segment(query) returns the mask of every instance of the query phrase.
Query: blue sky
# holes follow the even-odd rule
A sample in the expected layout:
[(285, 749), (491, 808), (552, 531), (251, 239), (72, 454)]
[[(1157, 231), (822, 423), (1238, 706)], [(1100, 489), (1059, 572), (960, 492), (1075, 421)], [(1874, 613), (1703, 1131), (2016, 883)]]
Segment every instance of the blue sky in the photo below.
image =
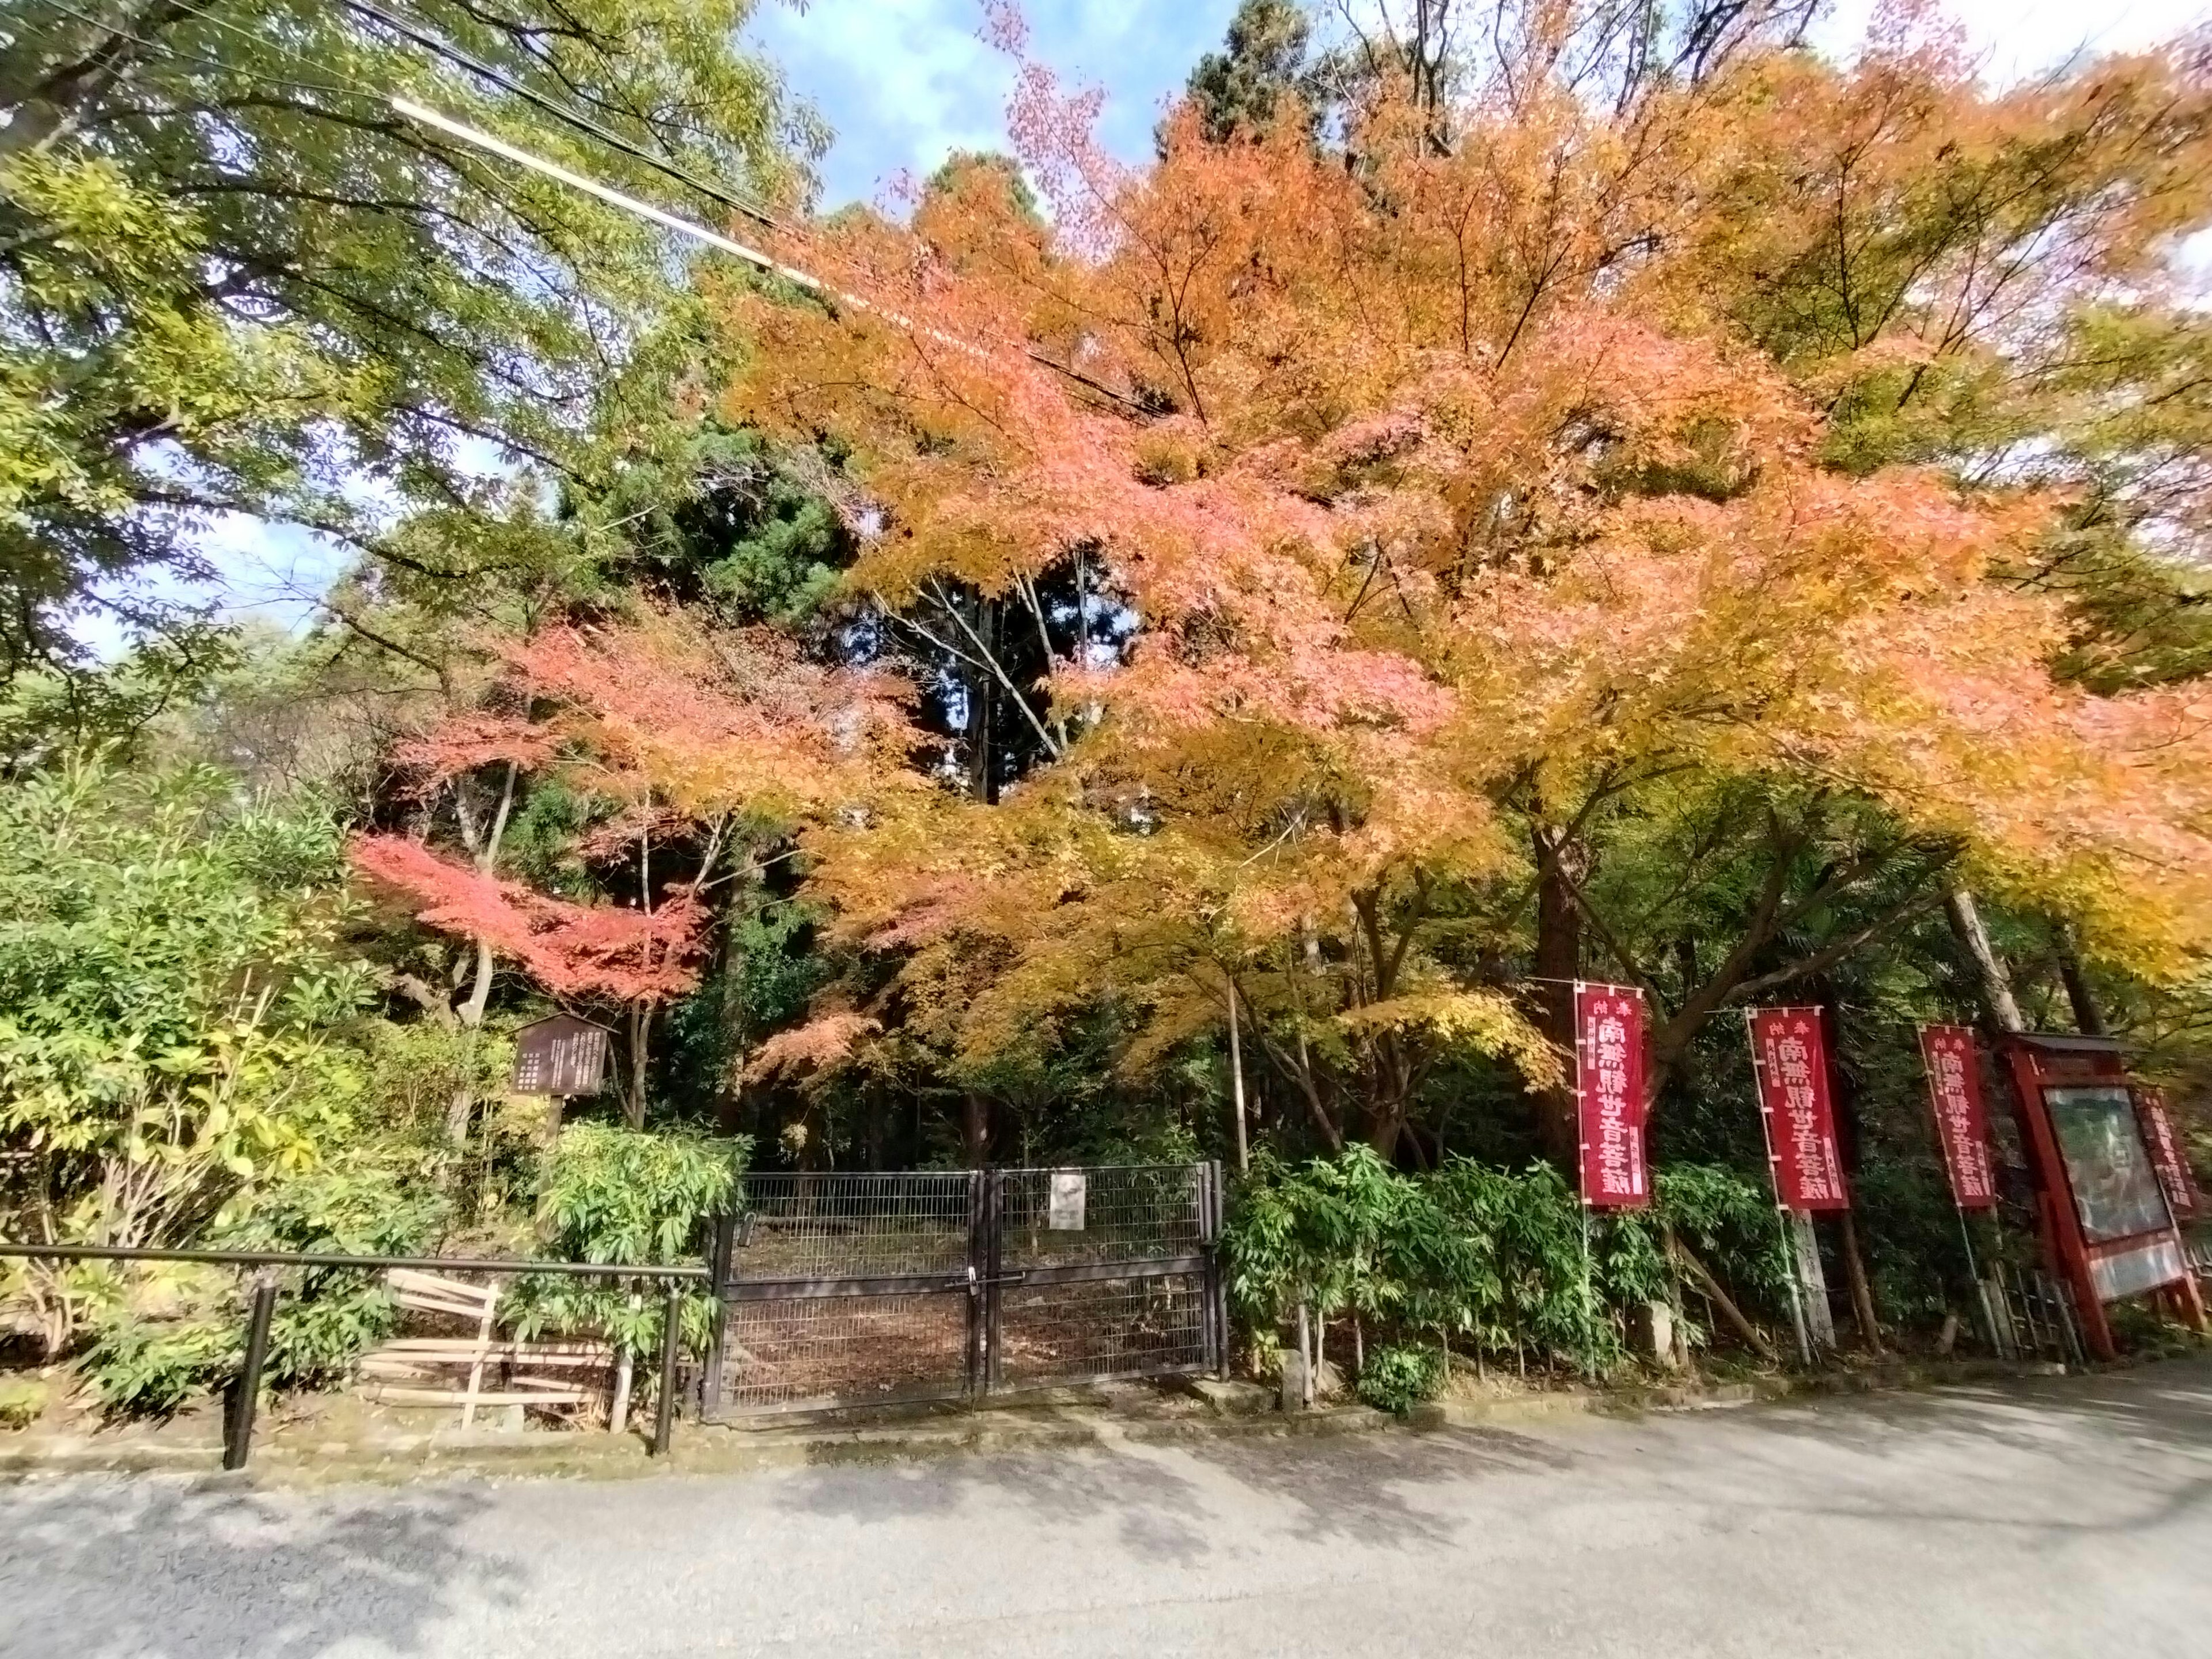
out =
[[(783, 71), (789, 90), (816, 106), (838, 135), (823, 168), (824, 207), (874, 198), (902, 170), (924, 175), (956, 149), (1003, 148), (1004, 105), (1013, 82), (1007, 59), (977, 37), (982, 13), (979, 0), (813, 0), (804, 9), (763, 0), (748, 35)], [(1103, 85), (1110, 97), (1102, 136), (1115, 153), (1133, 159), (1149, 152), (1152, 127), (1171, 92), (1180, 89), (1200, 55), (1220, 44), (1237, 0), (1066, 0), (1049, 4), (1025, 6), (1031, 30), (1030, 52), (1071, 82)]]
[[(955, 149), (1001, 147), (1003, 105), (1012, 80), (1005, 58), (978, 39), (981, 0), (812, 0), (804, 7), (763, 0), (748, 34), (782, 70), (790, 91), (817, 107), (838, 136), (823, 167), (824, 207), (873, 198), (902, 170), (925, 175)], [(1148, 154), (1152, 128), (1167, 98), (1180, 89), (1200, 54), (1219, 46), (1237, 0), (1030, 0), (1031, 52), (1070, 82), (1103, 85), (1110, 98), (1101, 137), (1127, 160)], [(1974, 47), (1988, 53), (1990, 77), (2005, 82), (2049, 66), (2080, 46), (2122, 51), (2175, 33), (2206, 11), (2205, 0), (2114, 0), (2089, 8), (2081, 0), (1950, 0)], [(1863, 35), (1874, 0), (1842, 0), (1819, 33), (1823, 46), (1841, 52)]]
[[(822, 166), (823, 207), (878, 198), (902, 172), (925, 176), (956, 149), (1003, 148), (1004, 105), (1012, 82), (1006, 59), (980, 40), (981, 0), (813, 0), (804, 7), (763, 0), (746, 37), (781, 70), (790, 94), (813, 105), (837, 135)], [(1111, 149), (1132, 161), (1149, 154), (1153, 125), (1200, 54), (1218, 46), (1237, 0), (1030, 0), (1030, 52), (1072, 83), (1103, 85), (1109, 100), (1100, 134)], [(2112, 0), (2089, 10), (2078, 0), (1954, 0), (1951, 8), (1998, 82), (2046, 68), (2080, 47), (2124, 51), (2174, 34), (2206, 14), (2207, 0)], [(299, 628), (312, 616), (314, 599), (344, 567), (345, 556), (306, 532), (236, 519), (210, 526), (204, 542), (219, 573), (219, 596), (232, 611)], [(1818, 37), (1827, 50), (1844, 52), (1862, 35), (1875, 0), (1842, 0)], [(2191, 264), (2212, 269), (2212, 237), (2193, 239)], [(85, 635), (105, 650), (117, 648), (112, 630), (91, 627)]]

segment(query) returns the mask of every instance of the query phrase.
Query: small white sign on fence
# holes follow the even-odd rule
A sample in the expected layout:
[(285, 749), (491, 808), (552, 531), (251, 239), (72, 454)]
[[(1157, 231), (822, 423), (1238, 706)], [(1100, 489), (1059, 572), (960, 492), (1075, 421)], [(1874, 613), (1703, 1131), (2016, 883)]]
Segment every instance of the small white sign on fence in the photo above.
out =
[(1051, 1175), (1048, 1223), (1048, 1230), (1084, 1231), (1086, 1196), (1086, 1176), (1083, 1170), (1056, 1170)]

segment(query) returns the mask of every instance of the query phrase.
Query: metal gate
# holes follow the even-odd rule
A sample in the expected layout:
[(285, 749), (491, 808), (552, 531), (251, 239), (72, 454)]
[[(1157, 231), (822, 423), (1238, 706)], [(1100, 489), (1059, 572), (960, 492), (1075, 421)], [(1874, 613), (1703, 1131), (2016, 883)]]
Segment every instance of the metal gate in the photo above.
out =
[(1218, 1251), (1222, 1196), (1218, 1164), (1182, 1165), (887, 1173), (757, 1174), (746, 1177), (743, 1208), (719, 1228), (713, 1265), (721, 1311), (702, 1386), (704, 1415), (714, 1417), (981, 1397), (1069, 1382), (1218, 1370), (1226, 1346)]

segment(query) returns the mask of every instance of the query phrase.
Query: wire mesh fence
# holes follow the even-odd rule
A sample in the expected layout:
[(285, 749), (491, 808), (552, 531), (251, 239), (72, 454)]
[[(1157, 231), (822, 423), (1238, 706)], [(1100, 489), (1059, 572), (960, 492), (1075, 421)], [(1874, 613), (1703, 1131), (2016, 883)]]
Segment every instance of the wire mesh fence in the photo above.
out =
[(1217, 1166), (1192, 1164), (1113, 1168), (754, 1176), (716, 1245), (716, 1277), (726, 1312), (704, 1385), (708, 1413), (724, 1416), (973, 1397), (995, 1390), (1216, 1367), (1225, 1333), (1216, 1256), (1220, 1193)]
[(753, 1280), (866, 1278), (960, 1272), (969, 1263), (976, 1181), (974, 1173), (928, 1171), (901, 1174), (851, 1173), (749, 1175), (744, 1182), (744, 1224), (731, 1264), (734, 1278)]
[(1007, 1287), (1000, 1316), (999, 1365), (994, 1382), (1010, 1387), (1073, 1380), (1133, 1377), (1204, 1370), (1207, 1363), (1204, 1277), (1184, 1274)]
[(728, 1377), (723, 1398), (726, 1409), (737, 1413), (824, 1409), (842, 1406), (902, 1403), (960, 1397), (966, 1385), (969, 1297), (963, 1291), (915, 1294), (798, 1297), (733, 1302), (726, 1338)]
[(999, 1171), (999, 1221), (1002, 1261), (1013, 1267), (1104, 1262), (1137, 1262), (1193, 1256), (1202, 1253), (1209, 1244), (1203, 1194), (1206, 1165), (1174, 1165), (1070, 1170), (1025, 1169)]

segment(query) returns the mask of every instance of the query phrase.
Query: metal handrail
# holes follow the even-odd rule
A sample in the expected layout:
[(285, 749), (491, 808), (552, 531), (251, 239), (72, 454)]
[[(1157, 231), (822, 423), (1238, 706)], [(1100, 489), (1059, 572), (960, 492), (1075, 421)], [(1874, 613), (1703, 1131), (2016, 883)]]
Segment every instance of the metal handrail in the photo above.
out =
[(668, 1280), (708, 1280), (712, 1275), (707, 1266), (694, 1264), (634, 1265), (456, 1256), (374, 1255), (334, 1253), (238, 1250), (205, 1250), (95, 1245), (34, 1245), (0, 1242), (0, 1257), (42, 1259), (145, 1261), (255, 1267), (303, 1267), (367, 1269), (460, 1270), (508, 1273), (550, 1273), (581, 1277), (644, 1278)]
[(60, 1261), (142, 1261), (261, 1268), (250, 1307), (246, 1352), (225, 1422), (223, 1466), (227, 1471), (244, 1468), (250, 1451), (259, 1389), (278, 1289), (271, 1270), (286, 1267), (539, 1273), (604, 1279), (647, 1279), (667, 1283), (659, 1389), (651, 1455), (665, 1455), (672, 1436), (673, 1399), (680, 1345), (680, 1303), (684, 1284), (712, 1281), (708, 1266), (688, 1264), (648, 1266), (483, 1257), (385, 1255), (263, 1250), (201, 1250), (88, 1244), (38, 1245), (0, 1241), (0, 1258)]

